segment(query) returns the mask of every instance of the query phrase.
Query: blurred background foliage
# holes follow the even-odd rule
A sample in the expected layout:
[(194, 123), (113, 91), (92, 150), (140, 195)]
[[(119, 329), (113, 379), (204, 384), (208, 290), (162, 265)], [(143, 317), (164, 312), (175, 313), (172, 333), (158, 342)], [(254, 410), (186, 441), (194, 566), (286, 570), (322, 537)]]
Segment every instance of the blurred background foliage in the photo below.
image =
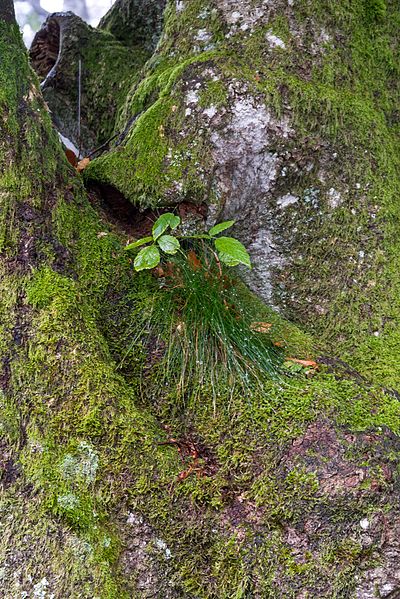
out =
[(19, 0), (15, 2), (16, 16), (23, 33), (25, 44), (29, 47), (37, 30), (39, 29), (42, 23), (50, 13), (61, 11), (71, 11), (83, 18), (87, 22), (94, 26), (98, 23), (100, 19), (111, 7), (115, 0)]

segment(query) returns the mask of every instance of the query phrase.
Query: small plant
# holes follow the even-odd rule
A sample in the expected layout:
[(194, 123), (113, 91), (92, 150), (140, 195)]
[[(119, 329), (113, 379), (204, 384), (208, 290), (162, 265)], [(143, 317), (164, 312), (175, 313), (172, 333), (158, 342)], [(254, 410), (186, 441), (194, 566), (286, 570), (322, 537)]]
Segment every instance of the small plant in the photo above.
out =
[[(172, 393), (173, 398), (186, 401), (194, 400), (201, 395), (212, 396), (215, 410), (220, 391), (245, 392), (250, 388), (262, 387), (264, 379), (279, 376), (282, 353), (274, 346), (268, 333), (270, 325), (260, 321), (259, 304), (253, 306), (251, 294), (240, 280), (231, 275), (231, 267), (241, 264), (251, 268), (250, 256), (244, 246), (234, 237), (217, 236), (234, 225), (234, 220), (218, 223), (206, 233), (187, 235), (171, 235), (180, 225), (180, 218), (171, 213), (165, 213), (153, 225), (152, 234), (128, 245), (126, 250), (139, 250), (134, 262), (135, 271), (154, 270), (155, 277), (159, 282), (152, 297), (145, 295), (145, 303), (135, 308), (135, 335), (129, 334), (129, 345), (125, 358), (142, 348), (148, 360), (155, 360), (152, 365), (159, 388), (161, 380), (164, 394)], [(152, 392), (148, 377), (143, 392)], [(163, 253), (167, 259), (160, 265)], [(146, 368), (145, 377), (149, 376)]]
[(134, 250), (144, 245), (137, 255), (134, 262), (134, 267), (136, 271), (148, 269), (152, 269), (158, 266), (161, 260), (160, 250), (165, 254), (172, 256), (182, 251), (179, 239), (186, 240), (194, 239), (203, 240), (216, 249), (212, 251), (219, 262), (231, 267), (243, 264), (251, 268), (250, 256), (244, 246), (236, 239), (232, 237), (216, 237), (222, 232), (233, 226), (235, 221), (232, 220), (223, 222), (212, 227), (207, 233), (179, 237), (166, 233), (169, 229), (173, 231), (180, 225), (181, 219), (177, 216), (171, 213), (165, 213), (159, 217), (152, 227), (152, 235), (140, 239), (135, 242), (128, 245), (125, 250)]

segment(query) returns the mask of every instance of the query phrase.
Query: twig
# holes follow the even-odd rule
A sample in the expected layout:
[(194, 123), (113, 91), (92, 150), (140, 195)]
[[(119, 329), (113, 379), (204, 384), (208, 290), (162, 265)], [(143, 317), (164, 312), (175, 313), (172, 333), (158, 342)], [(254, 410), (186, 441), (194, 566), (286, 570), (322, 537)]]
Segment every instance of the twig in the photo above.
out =
[(93, 155), (107, 147), (111, 141), (112, 141), (120, 135), (119, 131), (118, 133), (117, 133), (111, 137), (105, 142), (102, 145), (88, 153), (87, 157), (91, 158)]
[(82, 88), (81, 84), (82, 74), (82, 61), (79, 57), (78, 64), (78, 101), (77, 118), (78, 140), (78, 160), (81, 156), (81, 98)]

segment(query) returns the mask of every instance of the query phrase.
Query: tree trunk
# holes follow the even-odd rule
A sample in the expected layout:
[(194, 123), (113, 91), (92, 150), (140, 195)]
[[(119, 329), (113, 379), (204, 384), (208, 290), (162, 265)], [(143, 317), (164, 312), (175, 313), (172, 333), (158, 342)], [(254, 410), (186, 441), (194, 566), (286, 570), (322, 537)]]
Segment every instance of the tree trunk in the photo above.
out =
[(15, 20), (14, 5), (12, 0), (4, 0), (1, 7), (0, 8), (0, 18), (6, 22), (11, 23), (15, 22)]
[[(396, 597), (400, 592), (400, 564), (398, 339), (399, 255), (398, 57), (396, 43), (400, 14), (394, 2), (306, 0), (287, 2), (171, 1), (119, 0), (95, 31), (73, 15), (51, 15), (33, 44), (31, 56), (58, 131), (93, 156), (82, 177), (66, 161), (13, 18), (11, 1), (0, 7), (0, 209), (0, 345), (2, 362), (0, 408), (0, 555), (4, 597), (161, 597), (347, 598)], [(168, 208), (179, 213), (188, 231), (231, 217), (236, 219), (235, 234), (249, 247), (255, 265), (246, 281), (273, 306), (264, 306), (239, 281), (219, 279), (219, 295), (235, 292), (223, 307), (222, 322), (238, 328), (262, 348), (278, 343), (279, 373), (264, 376), (248, 359), (249, 372), (234, 371), (223, 351), (231, 328), (201, 340), (202, 320), (213, 319), (208, 272), (198, 321), (184, 313), (192, 292), (189, 281), (180, 302), (168, 304), (172, 285), (179, 290), (183, 280), (134, 272), (125, 242), (148, 233), (156, 216)], [(197, 351), (202, 342), (206, 361), (212, 348), (221, 348), (211, 372), (203, 369)], [(319, 370), (294, 363), (292, 358), (319, 358)], [(82, 96), (78, 98), (79, 57), (82, 65)], [(183, 346), (186, 360), (172, 361)], [(81, 123), (76, 119), (80, 99)]]

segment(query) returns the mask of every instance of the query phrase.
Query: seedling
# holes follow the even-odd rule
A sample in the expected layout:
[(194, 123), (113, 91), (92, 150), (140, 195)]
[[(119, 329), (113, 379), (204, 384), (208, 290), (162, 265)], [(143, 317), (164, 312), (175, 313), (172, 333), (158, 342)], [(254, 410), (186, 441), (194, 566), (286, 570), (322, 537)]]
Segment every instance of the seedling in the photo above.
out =
[(216, 237), (221, 233), (234, 225), (234, 220), (226, 221), (213, 226), (207, 233), (185, 236), (186, 235), (175, 236), (168, 233), (169, 230), (173, 231), (181, 224), (181, 218), (171, 213), (165, 213), (159, 217), (152, 227), (152, 235), (140, 239), (128, 245), (125, 250), (135, 250), (144, 245), (137, 255), (134, 262), (134, 267), (136, 271), (152, 269), (158, 266), (161, 260), (161, 252), (168, 255), (174, 255), (178, 252), (184, 253), (182, 250), (180, 240), (198, 239), (206, 241), (210, 246), (214, 246), (215, 252), (212, 250), (219, 262), (231, 267), (242, 264), (251, 269), (251, 263), (249, 254), (243, 244), (233, 237)]

